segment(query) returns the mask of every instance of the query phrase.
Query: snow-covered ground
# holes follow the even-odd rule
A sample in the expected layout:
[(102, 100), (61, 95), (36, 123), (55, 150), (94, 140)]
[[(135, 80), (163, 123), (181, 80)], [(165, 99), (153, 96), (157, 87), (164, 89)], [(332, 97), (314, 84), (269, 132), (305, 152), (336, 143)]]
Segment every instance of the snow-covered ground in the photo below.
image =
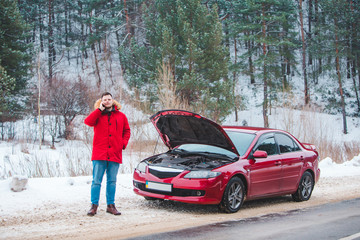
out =
[(219, 213), (215, 206), (192, 205), (180, 203), (169, 202), (147, 201), (141, 197), (134, 194), (132, 189), (132, 174), (119, 174), (118, 178), (116, 198), (116, 204), (121, 212), (122, 216), (113, 216), (105, 213), (106, 202), (103, 187), (98, 214), (93, 217), (85, 216), (89, 206), (91, 177), (30, 178), (26, 190), (19, 192), (10, 191), (11, 178), (0, 181), (0, 239), (84, 239), (122, 239), (162, 231), (167, 231), (186, 227), (261, 215), (276, 212), (302, 208), (330, 202), (360, 197), (360, 155), (342, 164), (336, 164), (328, 158), (320, 162), (321, 176), (319, 183), (315, 187), (313, 195), (309, 201), (298, 203), (294, 202), (288, 197), (246, 202), (243, 207), (238, 213), (232, 214)]
[[(21, 192), (14, 192), (10, 190), (10, 186), (11, 178), (0, 181), (0, 212), (1, 218), (6, 218), (6, 216), (16, 214), (19, 212), (38, 208), (46, 203), (52, 202), (56, 205), (60, 204), (65, 206), (74, 202), (84, 202), (89, 201), (90, 197), (91, 176), (87, 176), (83, 177), (72, 177), (50, 178), (30, 178), (26, 190)], [(354, 157), (353, 159), (342, 164), (333, 163), (329, 157), (320, 162), (321, 178), (327, 177), (325, 178), (348, 176), (360, 176), (360, 153), (359, 156)], [(132, 192), (132, 174), (118, 174), (118, 190), (117, 194), (121, 197), (129, 199), (138, 197)], [(102, 196), (101, 198), (104, 205), (104, 191), (102, 191)]]
[[(105, 187), (102, 188), (99, 211), (95, 217), (91, 218), (85, 215), (90, 206), (91, 166), (90, 158), (91, 152), (91, 144), (81, 141), (60, 141), (53, 150), (49, 145), (43, 145), (40, 151), (38, 143), (0, 142), (0, 239), (41, 239), (45, 238), (56, 239), (120, 239), (155, 232), (173, 230), (179, 228), (230, 220), (276, 212), (302, 208), (330, 202), (360, 197), (360, 151), (355, 149), (355, 156), (350, 159), (342, 158), (341, 164), (337, 164), (329, 156), (320, 156), (321, 177), (309, 201), (295, 204), (289, 196), (263, 201), (245, 202), (243, 208), (236, 214), (220, 214), (216, 207), (169, 202), (147, 201), (133, 193), (132, 180), (132, 171), (140, 160), (155, 153), (154, 147), (138, 146), (149, 140), (154, 142), (157, 138), (156, 132), (146, 116), (125, 108), (124, 110), (131, 122), (143, 122), (143, 124), (132, 126), (132, 139), (137, 139), (136, 145), (131, 143), (124, 153), (124, 161), (119, 172), (117, 184), (116, 203), (122, 214), (119, 218), (105, 213)], [(348, 118), (348, 134), (342, 134), (341, 117), (307, 110), (294, 110), (283, 108), (273, 108), (269, 117), (270, 127), (287, 130), (301, 141), (314, 143), (320, 139), (325, 139), (340, 146), (346, 142), (357, 142), (360, 135), (360, 118)], [(261, 111), (257, 106), (240, 112), (238, 121), (231, 115), (225, 120), (224, 125), (236, 125), (263, 126)], [(14, 175), (29, 177), (26, 191), (18, 192), (10, 191), (10, 183)], [(31, 122), (22, 122), (22, 129), (31, 129)], [(80, 130), (79, 134), (86, 135), (83, 124), (78, 124)], [(164, 150), (160, 139), (156, 151)], [(76, 175), (85, 175), (89, 176), (70, 177)], [(33, 131), (30, 135), (37, 130), (33, 125)]]

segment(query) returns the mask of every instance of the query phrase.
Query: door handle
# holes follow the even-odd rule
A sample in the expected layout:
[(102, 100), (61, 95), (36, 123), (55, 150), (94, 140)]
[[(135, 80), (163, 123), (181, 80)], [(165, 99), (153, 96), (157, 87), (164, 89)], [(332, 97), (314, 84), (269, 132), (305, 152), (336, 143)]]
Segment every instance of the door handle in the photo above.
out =
[(277, 166), (281, 165), (281, 161), (276, 161), (275, 164)]
[(303, 161), (304, 159), (304, 157), (302, 156), (300, 156), (300, 160)]

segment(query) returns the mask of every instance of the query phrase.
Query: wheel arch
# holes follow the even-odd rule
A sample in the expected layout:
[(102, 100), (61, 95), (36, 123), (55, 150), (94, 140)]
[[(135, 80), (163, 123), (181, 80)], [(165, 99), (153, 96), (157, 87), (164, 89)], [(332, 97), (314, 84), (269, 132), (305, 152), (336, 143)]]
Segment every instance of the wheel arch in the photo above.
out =
[[(313, 169), (307, 169), (303, 172), (302, 173), (298, 180), (297, 187), (298, 188), (301, 182), (302, 176), (307, 172), (309, 172), (313, 178), (314, 179), (315, 179), (315, 175), (313, 171), (311, 170)], [(315, 183), (315, 180), (314, 181)]]
[(239, 173), (238, 173), (234, 175), (230, 178), (239, 177), (241, 179), (245, 187), (245, 196), (247, 196), (248, 190), (248, 182), (246, 178), (243, 174)]
[(315, 174), (313, 170), (311, 169), (306, 169), (303, 174), (306, 172), (309, 172), (312, 176), (313, 178), (315, 183)]

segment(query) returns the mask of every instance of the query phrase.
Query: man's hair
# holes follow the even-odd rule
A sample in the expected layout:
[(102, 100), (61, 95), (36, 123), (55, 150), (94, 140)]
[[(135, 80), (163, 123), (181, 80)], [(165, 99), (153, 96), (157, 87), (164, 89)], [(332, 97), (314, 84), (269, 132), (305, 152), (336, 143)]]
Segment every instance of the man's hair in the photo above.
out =
[(110, 95), (112, 98), (112, 94), (108, 92), (104, 92), (101, 96), (102, 99), (104, 96)]

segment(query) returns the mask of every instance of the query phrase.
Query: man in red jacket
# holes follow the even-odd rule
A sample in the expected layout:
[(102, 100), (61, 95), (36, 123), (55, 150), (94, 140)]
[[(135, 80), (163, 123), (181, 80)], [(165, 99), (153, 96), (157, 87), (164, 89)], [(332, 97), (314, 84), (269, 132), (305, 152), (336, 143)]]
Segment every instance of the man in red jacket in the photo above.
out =
[(94, 106), (95, 110), (84, 120), (85, 124), (94, 128), (94, 132), (92, 158), (91, 158), (93, 165), (93, 179), (91, 187), (91, 208), (86, 215), (93, 216), (96, 214), (99, 203), (100, 192), (103, 176), (105, 172), (107, 177), (106, 192), (107, 208), (106, 212), (116, 215), (122, 214), (116, 209), (115, 204), (116, 179), (119, 167), (122, 162), (122, 152), (127, 146), (130, 136), (130, 129), (127, 118), (124, 113), (120, 112), (121, 105), (113, 99), (111, 94), (106, 92), (101, 95), (101, 99), (97, 100)]

